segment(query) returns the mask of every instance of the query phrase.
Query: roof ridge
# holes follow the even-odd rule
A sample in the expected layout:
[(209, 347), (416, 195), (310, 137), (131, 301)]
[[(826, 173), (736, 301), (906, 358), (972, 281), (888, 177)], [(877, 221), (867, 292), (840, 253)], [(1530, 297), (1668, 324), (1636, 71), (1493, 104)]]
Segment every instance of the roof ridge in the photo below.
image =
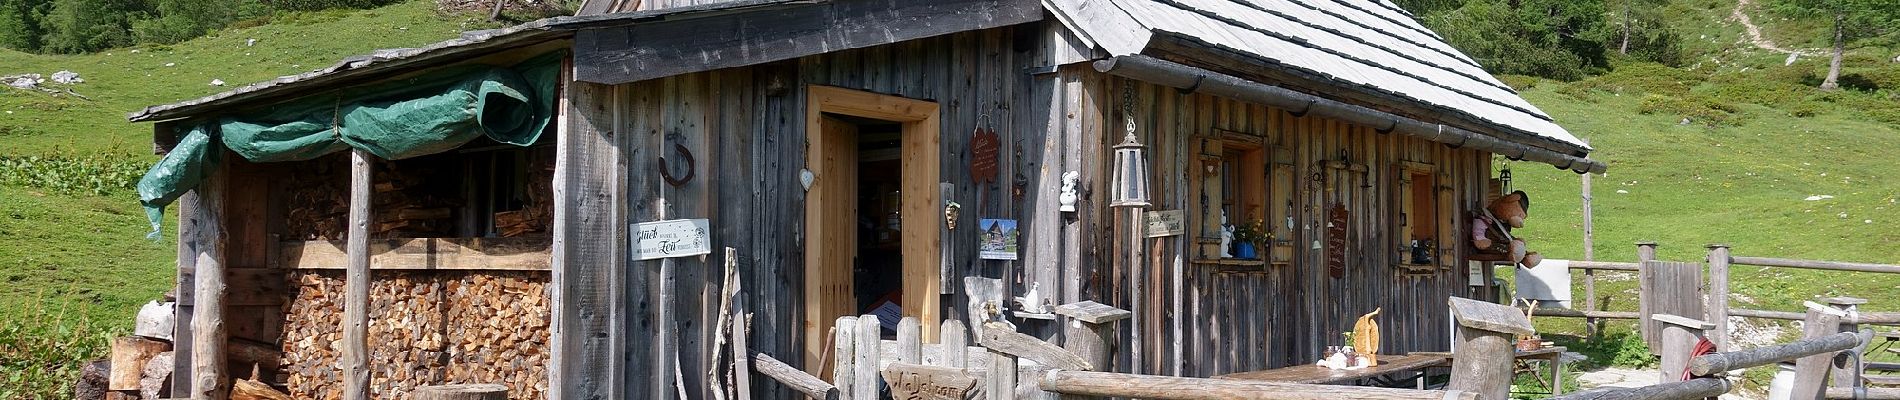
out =
[[(1488, 81), (1481, 77), (1462, 71), (1440, 67), (1435, 63), (1424, 61), (1395, 49), (1374, 43), (1365, 38), (1288, 15), (1280, 11), (1259, 6), (1250, 2), (1237, 0), (1228, 0), (1311, 28), (1353, 39), (1391, 54), (1476, 80), (1482, 83), (1514, 93), (1514, 90), (1500, 83)], [(1436, 47), (1412, 41), (1387, 31), (1366, 25), (1340, 15), (1308, 6), (1295, 0), (1281, 0), (1303, 6), (1310, 10), (1322, 13), (1352, 24), (1428, 50), (1449, 57), (1454, 61), (1478, 68), (1482, 71), (1482, 67)]]

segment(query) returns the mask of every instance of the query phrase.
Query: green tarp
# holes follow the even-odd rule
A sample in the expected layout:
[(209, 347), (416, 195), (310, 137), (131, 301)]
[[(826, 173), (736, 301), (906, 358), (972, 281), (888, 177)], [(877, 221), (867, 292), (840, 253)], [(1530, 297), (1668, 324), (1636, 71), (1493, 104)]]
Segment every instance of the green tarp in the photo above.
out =
[(302, 161), (353, 148), (362, 149), (382, 159), (400, 159), (444, 152), (483, 136), (502, 143), (526, 146), (535, 142), (551, 121), (563, 52), (554, 52), (509, 67), (469, 66), (449, 68), (395, 81), (314, 95), (256, 113), (229, 115), (184, 126), (179, 144), (144, 175), (137, 188), (156, 236), (165, 207), (202, 182), (215, 169), (224, 148), (252, 162)]

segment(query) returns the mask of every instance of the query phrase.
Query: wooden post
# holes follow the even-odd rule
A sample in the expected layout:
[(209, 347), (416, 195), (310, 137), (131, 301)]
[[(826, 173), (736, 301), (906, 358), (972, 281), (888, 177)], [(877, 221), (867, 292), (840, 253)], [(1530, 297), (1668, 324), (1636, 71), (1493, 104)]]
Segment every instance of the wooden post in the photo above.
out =
[(727, 317), (732, 319), (732, 335), (731, 354), (734, 360), (733, 373), (733, 383), (737, 400), (751, 400), (751, 368), (749, 368), (752, 363), (749, 359), (749, 320), (747, 310), (747, 302), (745, 296), (738, 296), (734, 301), (733, 314)]
[(1719, 351), (1729, 349), (1730, 339), (1728, 331), (1728, 307), (1730, 256), (1729, 246), (1725, 244), (1709, 244), (1708, 249), (1708, 290), (1705, 307), (1706, 321), (1712, 324), (1710, 339)]
[(1660, 324), (1662, 345), (1659, 382), (1670, 383), (1684, 381), (1683, 375), (1693, 358), (1693, 350), (1696, 345), (1713, 325), (1708, 322), (1671, 314), (1656, 314), (1649, 317)]
[[(1800, 358), (1796, 360), (1795, 379), (1791, 393), (1790, 400), (1811, 400), (1821, 398), (1828, 378), (1828, 370), (1836, 352), (1828, 352)], [(1841, 320), (1845, 313), (1841, 310), (1808, 302), (1807, 314), (1804, 323), (1804, 339), (1816, 339), (1838, 332)]]
[(896, 352), (898, 363), (923, 364), (921, 330), (921, 325), (916, 317), (907, 317), (901, 319), (897, 331)]
[(1452, 375), (1446, 390), (1472, 392), (1485, 399), (1508, 399), (1515, 355), (1514, 344), (1516, 335), (1527, 335), (1534, 332), (1529, 318), (1514, 307), (1456, 297), (1451, 297), (1449, 301), (1456, 328), (1454, 335)]
[[(372, 167), (370, 163), (373, 156), (363, 149), (352, 149), (351, 176), (348, 231), (346, 247), (349, 263), (346, 273), (345, 315), (342, 350), (343, 368), (345, 383), (344, 396), (345, 400), (369, 400), (369, 371), (367, 367), (367, 323), (371, 274), (369, 262), (368, 239), (368, 225), (373, 218), (371, 214)], [(216, 349), (223, 346), (207, 346)]]
[[(1832, 360), (1832, 366), (1830, 370), (1831, 382), (1830, 387), (1852, 387), (1861, 386), (1859, 379), (1863, 368), (1861, 359), (1853, 356), (1865, 345), (1864, 341), (1855, 349), (1839, 353)], [(1844, 296), (1830, 298), (1823, 300), (1833, 308), (1846, 314), (1850, 317), (1854, 317), (1858, 306), (1867, 303), (1865, 299)], [(1836, 332), (1849, 332), (1858, 334), (1860, 331), (1858, 323), (1852, 318), (1843, 318), (1837, 326)]]
[[(1127, 247), (1128, 257), (1124, 266), (1128, 279), (1130, 305), (1135, 310), (1141, 310), (1144, 305), (1143, 285), (1147, 283), (1143, 278), (1148, 275), (1143, 272), (1141, 250), (1144, 233), (1143, 210), (1137, 207), (1130, 207), (1128, 213), (1128, 242)], [(1129, 366), (1130, 373), (1145, 373), (1143, 333), (1145, 321), (1138, 316), (1131, 316)], [(1157, 305), (1146, 305), (1151, 308)]]
[(508, 399), (507, 388), (499, 384), (457, 384), (453, 385), (421, 386), (410, 392), (411, 398), (415, 400), (504, 400)]
[(1055, 313), (1069, 317), (1063, 347), (1095, 366), (1095, 370), (1107, 370), (1113, 357), (1113, 353), (1110, 343), (1113, 343), (1114, 323), (1131, 317), (1133, 313), (1092, 301), (1066, 304), (1055, 307)]
[(850, 316), (838, 317), (833, 326), (833, 351), (832, 378), (831, 383), (836, 386), (839, 399), (849, 400), (858, 399), (859, 394), (855, 390), (856, 357), (857, 325), (858, 317)]
[[(1582, 242), (1583, 246), (1583, 260), (1588, 261), (1594, 261), (1593, 196), (1592, 185), (1592, 174), (1584, 172), (1581, 176), (1581, 197), (1583, 228)], [(1598, 311), (1595, 289), (1595, 269), (1584, 269), (1585, 310)], [(1587, 336), (1593, 339), (1599, 338), (1602, 320), (1595, 318), (1587, 318), (1585, 327)]]
[[(857, 324), (853, 387), (856, 400), (877, 399), (880, 388), (879, 359), (882, 351), (879, 347), (881, 340), (881, 323), (875, 315), (866, 314), (858, 317)], [(840, 329), (849, 329), (848, 326)]]
[[(1648, 286), (1651, 281), (1650, 276), (1653, 272), (1645, 265), (1649, 261), (1655, 260), (1658, 243), (1651, 241), (1636, 242), (1637, 250), (1637, 256), (1639, 288), (1639, 315), (1644, 316), (1651, 315), (1650, 304), (1655, 295), (1655, 290)], [(1638, 326), (1638, 333), (1654, 348), (1654, 342), (1649, 339), (1654, 338), (1650, 323), (1639, 319)]]
[[(176, 350), (189, 355), (189, 368), (181, 372), (175, 372), (189, 377), (189, 397), (196, 400), (226, 398), (228, 370), (222, 350), (228, 337), (223, 316), (226, 286), (225, 281), (225, 243), (223, 217), (227, 169), (221, 167), (191, 192), (193, 201), (187, 214), (181, 216), (181, 234), (190, 234), (188, 248), (182, 247), (180, 257), (189, 257), (193, 262), (191, 293), (179, 293), (181, 300), (189, 296), (193, 305), (179, 309), (191, 309), (189, 336), (173, 336), (183, 341), (190, 341)], [(187, 282), (179, 281), (183, 287)]]
[(940, 338), (943, 351), (943, 366), (958, 368), (963, 368), (968, 365), (967, 340), (969, 331), (962, 321), (954, 319), (945, 319), (941, 325), (941, 333)]
[(989, 357), (990, 363), (988, 374), (985, 378), (986, 385), (983, 390), (991, 399), (1004, 399), (1013, 398), (1017, 381), (1017, 374), (1018, 358), (1009, 354), (993, 349), (986, 350)]

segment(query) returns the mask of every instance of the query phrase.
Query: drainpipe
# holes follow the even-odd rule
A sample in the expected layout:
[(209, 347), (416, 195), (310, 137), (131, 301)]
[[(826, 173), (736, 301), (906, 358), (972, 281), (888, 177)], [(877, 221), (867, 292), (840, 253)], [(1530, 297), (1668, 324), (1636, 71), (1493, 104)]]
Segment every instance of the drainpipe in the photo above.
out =
[(1602, 173), (1608, 168), (1602, 162), (1547, 149), (1514, 142), (1456, 127), (1422, 121), (1360, 106), (1345, 103), (1279, 87), (1245, 80), (1237, 77), (1147, 56), (1136, 55), (1115, 57), (1094, 62), (1095, 69), (1104, 73), (1181, 89), (1189, 93), (1200, 93), (1252, 102), (1287, 110), (1297, 115), (1310, 115), (1341, 120), (1370, 127), (1381, 133), (1397, 133), (1444, 144), (1454, 148), (1470, 148), (1503, 155), (1513, 160), (1527, 160), (1551, 165), (1578, 173)]

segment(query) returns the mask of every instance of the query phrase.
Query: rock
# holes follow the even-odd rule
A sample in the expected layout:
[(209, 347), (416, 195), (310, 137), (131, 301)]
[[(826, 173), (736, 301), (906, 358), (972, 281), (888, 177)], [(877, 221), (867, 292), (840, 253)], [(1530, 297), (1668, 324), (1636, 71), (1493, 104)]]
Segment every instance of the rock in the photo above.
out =
[(247, 39), (246, 44), (247, 47), (254, 46), (254, 45), (257, 41), (257, 39), (253, 38), (249, 38), (251, 39)]
[(176, 66), (176, 63), (174, 62), (169, 62), (163, 65), (166, 67), (172, 67)]
[(17, 75), (2, 77), (0, 79), (6, 81), (8, 86), (21, 89), (35, 89), (43, 80), (39, 74), (23, 74)]
[(222, 86), (226, 83), (220, 79), (213, 79), (210, 83), (210, 85), (215, 86)]
[(1784, 62), (1784, 66), (1790, 66), (1794, 64), (1799, 58), (1799, 53), (1790, 53)]
[(136, 317), (134, 334), (140, 336), (168, 341), (172, 339), (175, 323), (174, 311), (175, 302), (166, 302), (152, 301), (142, 306)]
[(78, 73), (68, 70), (62, 70), (51, 75), (51, 79), (55, 82), (63, 84), (75, 84), (85, 82)]
[(1896, 63), (1900, 63), (1900, 55), (1896, 55), (1893, 59), (1892, 62)]
[(174, 353), (167, 351), (159, 354), (151, 358), (144, 367), (141, 379), (139, 391), (143, 399), (155, 399), (166, 398), (171, 391), (170, 383), (175, 360)]
[(109, 392), (107, 388), (111, 366), (109, 361), (105, 359), (100, 359), (91, 362), (84, 366), (79, 380), (75, 382), (74, 393), (74, 400), (105, 400)]

